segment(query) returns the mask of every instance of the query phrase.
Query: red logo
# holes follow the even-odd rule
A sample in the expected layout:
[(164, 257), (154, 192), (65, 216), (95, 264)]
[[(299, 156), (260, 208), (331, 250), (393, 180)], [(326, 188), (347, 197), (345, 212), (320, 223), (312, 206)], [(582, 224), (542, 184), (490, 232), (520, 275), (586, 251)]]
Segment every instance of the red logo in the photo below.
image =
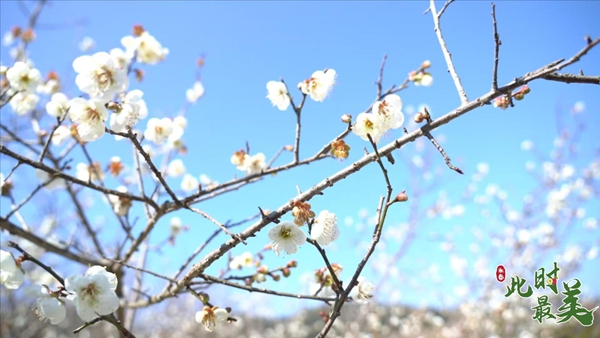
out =
[(499, 265), (496, 270), (496, 278), (498, 282), (503, 282), (505, 279), (505, 269), (503, 265)]

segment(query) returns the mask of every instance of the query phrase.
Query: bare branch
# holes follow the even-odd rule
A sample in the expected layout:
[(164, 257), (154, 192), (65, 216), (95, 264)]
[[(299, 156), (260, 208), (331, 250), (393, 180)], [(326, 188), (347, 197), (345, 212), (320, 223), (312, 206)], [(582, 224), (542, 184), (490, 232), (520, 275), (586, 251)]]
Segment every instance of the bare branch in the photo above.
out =
[(563, 82), (568, 84), (572, 83), (593, 84), (600, 84), (600, 76), (588, 76), (576, 74), (567, 74), (551, 73), (553, 74), (548, 74), (542, 77), (543, 79), (552, 81)]
[(382, 85), (384, 69), (387, 57), (387, 55), (384, 55), (383, 58), (379, 73), (379, 77), (377, 81), (375, 83), (377, 87), (377, 99), (375, 100), (379, 100), (381, 98), (382, 90)]
[(491, 14), (493, 19), (493, 32), (495, 45), (494, 58), (493, 76), (492, 85), (492, 90), (497, 90), (498, 88), (497, 76), (498, 72), (499, 54), (499, 48), (502, 43), (499, 36), (497, 29), (497, 24), (495, 12), (495, 5), (496, 4), (492, 3), (492, 10)]
[(439, 14), (437, 13), (434, 0), (430, 0), (430, 7), (434, 23), (435, 29), (436, 34), (445, 59), (448, 67), (448, 70), (453, 80), (461, 101), (461, 105), (466, 105), (469, 101), (460, 79), (458, 75), (454, 66), (450, 52), (449, 52), (443, 37), (440, 26), (439, 20), (443, 12), (452, 1), (447, 2), (442, 9)]

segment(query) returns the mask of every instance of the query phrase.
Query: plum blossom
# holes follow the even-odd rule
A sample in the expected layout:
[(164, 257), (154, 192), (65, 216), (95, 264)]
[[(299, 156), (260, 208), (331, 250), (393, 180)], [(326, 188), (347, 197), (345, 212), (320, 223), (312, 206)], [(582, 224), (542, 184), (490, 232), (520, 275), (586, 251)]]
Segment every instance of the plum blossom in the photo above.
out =
[(143, 92), (139, 90), (133, 90), (126, 94), (123, 100), (120, 111), (115, 112), (111, 115), (109, 123), (112, 129), (117, 132), (124, 132), (128, 128), (132, 128), (141, 120), (148, 116), (148, 110), (145, 102), (142, 98)]
[(65, 140), (66, 140), (71, 137), (71, 129), (68, 127), (60, 125), (56, 130), (55, 130), (51, 141), (54, 146), (59, 146), (63, 144)]
[(95, 162), (91, 165), (81, 162), (76, 167), (76, 177), (81, 180), (86, 182), (91, 181), (98, 181), (104, 179), (104, 174), (98, 162)]
[(29, 92), (23, 91), (25, 92), (19, 92), (13, 96), (10, 102), (11, 107), (17, 115), (23, 115), (33, 111), (36, 107), (39, 101), (39, 97), (36, 93)]
[(138, 36), (126, 36), (121, 39), (121, 43), (125, 48), (127, 53), (131, 53), (135, 52), (137, 62), (148, 64), (155, 64), (164, 60), (169, 51), (168, 49), (163, 47), (155, 38), (146, 31), (142, 31)]
[(250, 267), (254, 266), (254, 260), (253, 256), (251, 252), (244, 252), (242, 255), (234, 257), (231, 261), (229, 265), (230, 269), (240, 269), (244, 267)]
[(116, 63), (119, 68), (126, 69), (128, 68), (134, 55), (133, 52), (126, 52), (119, 48), (115, 48), (110, 50), (110, 54), (113, 59)]
[(59, 92), (52, 95), (51, 99), (46, 105), (46, 110), (48, 114), (54, 117), (61, 118), (68, 112), (69, 108), (69, 100), (65, 94)]
[(118, 309), (119, 305), (119, 299), (115, 293), (118, 281), (114, 273), (107, 272), (102, 266), (91, 266), (84, 275), (72, 275), (65, 280), (65, 286), (68, 291), (74, 294), (72, 296), (78, 314), (81, 319), (86, 322), (90, 322), (98, 316), (109, 315)]
[(292, 254), (297, 251), (297, 247), (305, 243), (306, 241), (306, 235), (297, 225), (292, 222), (286, 222), (281, 222), (269, 230), (268, 233), (269, 238), (273, 241), (272, 248), (279, 257), (281, 250), (284, 250), (288, 254)]
[(104, 123), (108, 117), (108, 112), (103, 103), (95, 100), (86, 100), (82, 98), (74, 98), (69, 103), (69, 115), (72, 121), (77, 124), (77, 131), (82, 140), (88, 142), (96, 140), (103, 136), (105, 132), (105, 125)]
[(204, 94), (205, 89), (202, 83), (198, 81), (196, 81), (192, 87), (192, 88), (186, 90), (186, 97), (189, 103), (193, 104), (197, 102)]
[(290, 99), (286, 85), (282, 82), (278, 81), (269, 81), (266, 86), (268, 93), (267, 97), (275, 107), (276, 105), (279, 110), (283, 111), (287, 110), (290, 103)]
[(337, 218), (335, 214), (328, 211), (328, 210), (324, 210), (319, 213), (312, 227), (311, 232), (311, 237), (317, 241), (321, 245), (327, 245), (331, 242), (335, 241), (339, 236), (339, 229), (337, 225)]
[(353, 298), (357, 303), (361, 304), (365, 304), (369, 302), (369, 299), (373, 298), (372, 292), (374, 291), (374, 287), (373, 283), (366, 281), (362, 276), (358, 278), (358, 284), (352, 291), (354, 295)]
[(25, 91), (34, 92), (37, 87), (41, 81), (41, 74), (38, 69), (33, 68), (26, 63), (18, 60), (15, 64), (6, 71), (6, 78), (9, 82), (10, 86), (15, 90), (20, 91)]
[(173, 123), (171, 119), (167, 118), (157, 119), (159, 118), (152, 118), (148, 120), (147, 127), (144, 133), (144, 137), (150, 141), (154, 142), (155, 144), (159, 145), (163, 144), (173, 131)]
[(228, 314), (227, 310), (222, 308), (205, 306), (202, 311), (198, 311), (195, 315), (195, 320), (199, 323), (203, 324), (205, 328), (208, 332), (212, 332), (216, 327), (218, 322), (222, 322), (227, 320)]
[(78, 46), (81, 52), (86, 52), (94, 48), (95, 46), (95, 41), (90, 37), (85, 36), (79, 44)]
[(314, 72), (310, 78), (298, 84), (298, 88), (305, 94), (310, 96), (314, 101), (321, 102), (324, 100), (331, 91), (335, 83), (336, 71), (333, 69), (327, 69), (324, 71), (318, 71)]
[(369, 140), (367, 135), (368, 133), (376, 144), (386, 131), (382, 115), (369, 113), (362, 113), (357, 116), (356, 121), (352, 129), (355, 134), (359, 136), (364, 140), (367, 141)]
[(119, 67), (121, 65), (106, 52), (100, 52), (91, 56), (87, 55), (81, 56), (74, 60), (73, 67), (78, 74), (76, 78), (76, 84), (80, 90), (101, 101), (106, 102), (116, 93), (122, 92), (126, 90), (129, 84), (126, 69)]
[(199, 182), (197, 178), (190, 174), (185, 174), (183, 177), (181, 184), (181, 188), (186, 192), (189, 192), (193, 191), (198, 190), (199, 184)]
[(11, 252), (0, 250), (0, 283), (4, 285), (8, 289), (17, 289), (23, 284), (24, 280), (24, 272), (20, 267), (20, 263), (17, 262)]
[[(123, 216), (127, 216), (128, 212), (132, 205), (131, 199), (114, 195), (109, 195), (108, 197), (110, 202), (113, 206), (114, 212), (118, 215)], [(127, 193), (128, 191), (125, 186), (119, 186), (116, 190), (120, 192)]]
[(404, 120), (404, 116), (401, 110), (402, 108), (402, 101), (400, 97), (396, 94), (392, 94), (386, 96), (383, 101), (376, 101), (373, 105), (372, 114), (381, 116), (383, 123), (383, 128), (386, 132), (389, 129), (397, 129), (403, 124)]
[(265, 159), (266, 159), (265, 155), (263, 153), (259, 153), (253, 156), (247, 155), (244, 161), (244, 165), (245, 169), (247, 175), (250, 175), (257, 174), (263, 171), (266, 167)]
[(45, 171), (40, 169), (36, 169), (35, 174), (37, 178), (45, 184), (44, 188), (49, 190), (53, 190), (58, 188), (62, 188), (66, 187), (66, 182), (61, 178), (53, 178), (49, 173)]
[(176, 159), (171, 161), (168, 165), (167, 170), (167, 174), (170, 176), (174, 177), (178, 177), (184, 174), (185, 174), (186, 170), (185, 166), (182, 160), (180, 159)]
[(41, 320), (50, 320), (50, 323), (54, 325), (61, 323), (66, 318), (66, 308), (64, 302), (60, 299), (45, 286), (41, 285), (32, 285), (27, 288), (26, 292), (29, 296), (38, 298), (34, 307), (34, 311)]

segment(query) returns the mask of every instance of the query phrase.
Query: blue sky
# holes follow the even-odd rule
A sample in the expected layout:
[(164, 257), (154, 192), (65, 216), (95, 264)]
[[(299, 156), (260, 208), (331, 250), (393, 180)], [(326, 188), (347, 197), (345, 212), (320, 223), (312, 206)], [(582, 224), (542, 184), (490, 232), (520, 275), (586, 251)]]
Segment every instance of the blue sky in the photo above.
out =
[[(425, 60), (432, 60), (433, 87), (412, 87), (400, 93), (406, 111), (427, 103), (434, 119), (457, 107), (460, 101), (446, 67), (429, 15), (422, 15), (429, 3), (416, 1), (396, 2), (139, 2), (50, 2), (39, 19), (40, 28), (29, 55), (43, 74), (53, 69), (60, 73), (66, 94), (79, 96), (71, 61), (83, 54), (77, 47), (84, 36), (92, 37), (97, 44), (92, 53), (120, 47), (120, 38), (131, 33), (132, 26), (139, 23), (171, 51), (165, 61), (155, 66), (140, 66), (146, 73), (143, 83), (131, 83), (130, 89), (142, 89), (152, 117), (174, 117), (185, 104), (185, 91), (192, 86), (198, 74), (194, 63), (201, 54), (207, 57), (200, 77), (207, 91), (204, 97), (187, 111), (188, 125), (184, 139), (190, 151), (182, 157), (189, 172), (197, 176), (203, 173), (221, 182), (240, 174), (228, 159), (248, 141), (252, 152), (264, 152), (269, 159), (281, 146), (294, 142), (295, 117), (292, 111), (280, 112), (266, 98), (266, 82), (283, 78), (291, 88), (317, 70), (333, 67), (339, 75), (333, 93), (322, 103), (308, 100), (303, 113), (302, 157), (310, 156), (345, 128), (338, 118), (347, 113), (355, 116), (370, 105), (377, 91), (374, 85), (384, 53), (388, 55), (383, 87), (400, 83)], [(586, 108), (581, 118), (586, 122), (586, 132), (581, 137), (582, 156), (573, 164), (579, 169), (598, 156), (592, 150), (598, 146), (600, 98), (597, 86), (536, 81), (531, 84), (531, 93), (514, 108), (504, 111), (486, 106), (434, 131), (433, 136), (445, 138), (444, 149), (466, 175), (461, 177), (445, 168), (442, 158), (426, 143), (434, 166), (440, 168), (440, 179), (453, 202), (458, 200), (455, 193), (465, 189), (479, 162), (489, 163), (490, 173), (484, 182), (496, 183), (509, 193), (511, 206), (517, 207), (534, 183), (523, 167), (533, 156), (520, 150), (522, 140), (532, 139), (547, 157), (556, 134), (555, 114), (568, 122), (572, 104), (584, 100)], [(499, 33), (502, 41), (498, 81), (501, 85), (560, 58), (569, 58), (583, 47), (585, 34), (595, 39), (600, 32), (596, 17), (600, 4), (592, 1), (501, 2), (496, 7)], [(459, 1), (450, 6), (441, 20), (444, 37), (470, 100), (490, 91), (494, 46), (489, 2)], [(256, 213), (258, 207), (275, 209), (296, 195), (297, 184), (303, 191), (360, 158), (367, 143), (352, 134), (346, 140), (353, 149), (347, 162), (327, 160), (273, 176), (234, 193), (197, 206), (221, 221), (239, 220)], [(358, 221), (360, 210), (367, 209), (373, 215), (379, 196), (386, 191), (380, 171), (373, 165), (310, 201), (317, 212), (325, 208), (337, 214), (343, 231), (338, 244), (331, 249), (331, 259), (347, 267), (346, 280), (365, 250), (359, 243), (370, 234), (343, 225), (348, 216)], [(465, 204), (468, 212), (458, 220), (425, 220), (419, 228), (417, 237), (398, 265), (400, 272), (412, 270), (416, 277), (422, 264), (438, 263), (447, 272), (448, 255), (438, 250), (439, 241), (428, 239), (428, 232), (453, 233), (466, 258), (476, 260), (465, 248), (472, 240), (467, 233), (482, 223), (477, 205)], [(152, 254), (151, 267), (171, 271), (215, 229), (212, 224), (187, 212), (177, 213), (192, 229), (177, 240), (177, 245)], [(307, 244), (296, 255), (278, 258), (268, 253), (265, 263), (274, 268), (294, 258), (300, 262), (299, 270), (309, 272), (322, 266), (316, 251)], [(105, 164), (113, 155), (131, 159), (131, 149), (107, 136), (89, 146), (92, 155)], [(0, 28), (3, 33), (26, 20), (16, 2), (2, 2)], [(390, 167), (393, 185), (397, 192), (410, 188), (415, 179), (402, 161)], [(575, 73), (582, 69), (589, 75), (600, 74), (599, 50), (593, 50), (580, 62), (564, 71)], [(580, 220), (569, 232), (575, 242), (598, 245), (598, 234), (584, 231)], [(265, 231), (244, 246), (235, 247), (233, 254), (257, 250), (268, 242)], [(389, 219), (390, 227), (407, 221), (408, 206), (397, 205)], [(591, 269), (598, 269), (598, 258), (584, 264), (582, 283), (592, 289)], [(158, 244), (168, 235), (168, 216), (160, 223), (151, 241)], [(411, 294), (410, 287), (402, 284), (402, 301), (418, 304), (423, 293)], [(415, 153), (413, 144), (396, 153), (395, 158), (411, 159)], [(101, 201), (91, 212), (113, 220)], [(278, 286), (287, 290), (300, 287), (296, 277)], [(2, 65), (9, 65), (8, 48), (1, 47)], [(398, 129), (382, 140), (383, 145), (402, 134)], [(383, 251), (393, 255), (395, 243), (388, 240)], [(27, 177), (32, 171), (15, 172), (14, 181)], [(588, 217), (600, 218), (598, 211), (587, 207)], [(11, 169), (8, 161), (2, 156), (2, 173)], [(424, 289), (432, 287), (425, 276), (419, 278)], [(276, 164), (286, 163), (292, 156), (284, 153)], [(451, 278), (447, 286), (449, 291), (461, 282)], [(377, 275), (371, 266), (364, 272), (375, 279)], [(300, 98), (299, 91), (291, 90), (296, 101)], [(178, 187), (180, 180), (175, 178), (170, 185)], [(430, 202), (437, 192), (422, 199)], [(163, 289), (160, 281), (152, 291)], [(1, 119), (8, 119), (8, 106)], [(375, 297), (385, 301), (385, 293)]]

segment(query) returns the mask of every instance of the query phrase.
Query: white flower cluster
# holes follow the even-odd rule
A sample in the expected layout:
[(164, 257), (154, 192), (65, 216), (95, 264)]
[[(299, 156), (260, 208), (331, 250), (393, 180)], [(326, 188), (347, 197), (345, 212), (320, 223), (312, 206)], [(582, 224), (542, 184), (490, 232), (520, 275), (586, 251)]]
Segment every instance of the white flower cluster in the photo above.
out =
[(368, 136), (369, 134), (376, 144), (388, 130), (400, 128), (404, 122), (404, 116), (401, 110), (402, 108), (402, 99), (396, 94), (386, 95), (383, 101), (376, 101), (373, 106), (371, 113), (362, 113), (358, 115), (355, 123), (353, 126), (353, 132), (359, 136), (364, 140), (368, 141)]
[[(298, 89), (305, 95), (309, 95), (314, 101), (321, 102), (328, 96), (335, 84), (336, 72), (334, 69), (327, 69), (323, 71), (321, 70), (314, 72), (310, 78), (303, 81), (298, 84)], [(276, 105), (279, 110), (283, 111), (287, 110), (291, 102), (291, 98), (287, 86), (282, 81), (269, 81), (266, 86), (268, 92), (267, 97), (275, 107)]]
[[(58, 324), (64, 320), (66, 316), (65, 300), (73, 301), (78, 315), (84, 322), (89, 322), (100, 316), (109, 315), (119, 308), (119, 299), (115, 292), (118, 282), (115, 274), (109, 272), (102, 266), (91, 266), (83, 275), (75, 274), (65, 279), (65, 291), (52, 291), (45, 285), (32, 285), (26, 288), (25, 293), (31, 297), (37, 298), (34, 310), (41, 320), (49, 319), (52, 324)], [(20, 266), (11, 253), (0, 249), (0, 282), (8, 289), (17, 289), (24, 283), (24, 273)]]
[[(286, 221), (280, 223), (269, 230), (268, 235), (272, 242), (271, 247), (278, 256), (283, 249), (287, 254), (292, 254), (297, 251), (297, 247), (305, 243), (307, 237), (304, 231), (300, 229), (300, 226), (293, 222)], [(339, 238), (339, 229), (337, 223), (337, 218), (335, 214), (323, 209), (319, 214), (314, 221), (310, 234), (312, 238), (321, 245), (327, 245)]]

